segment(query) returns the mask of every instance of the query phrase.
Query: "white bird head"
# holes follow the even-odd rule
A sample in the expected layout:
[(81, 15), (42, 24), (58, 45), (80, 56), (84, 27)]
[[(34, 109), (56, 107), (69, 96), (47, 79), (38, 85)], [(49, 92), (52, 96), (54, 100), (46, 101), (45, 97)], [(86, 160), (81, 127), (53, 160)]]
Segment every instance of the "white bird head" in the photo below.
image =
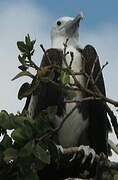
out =
[(77, 41), (79, 36), (79, 34), (78, 30), (80, 21), (83, 17), (83, 13), (79, 13), (75, 18), (69, 17), (62, 17), (58, 19), (57, 20), (54, 24), (51, 30), (51, 39), (52, 47), (57, 48), (61, 48), (68, 38), (70, 44), (74, 42), (72, 41)]

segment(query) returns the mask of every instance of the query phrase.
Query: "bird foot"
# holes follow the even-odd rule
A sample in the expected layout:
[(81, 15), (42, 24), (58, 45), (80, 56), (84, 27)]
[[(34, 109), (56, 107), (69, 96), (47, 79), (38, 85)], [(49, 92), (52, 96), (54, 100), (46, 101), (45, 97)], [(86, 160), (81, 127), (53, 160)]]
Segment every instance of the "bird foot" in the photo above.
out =
[(78, 153), (81, 151), (85, 152), (84, 153), (84, 158), (82, 160), (82, 164), (84, 164), (88, 157), (91, 155), (91, 159), (90, 164), (93, 164), (93, 162), (95, 158), (96, 154), (94, 150), (95, 149), (93, 149), (88, 146), (81, 145), (80, 147), (79, 145), (78, 152), (74, 153), (73, 157), (70, 159), (70, 162), (73, 161), (73, 160), (78, 158)]
[(64, 153), (64, 150), (62, 146), (60, 145), (56, 145), (58, 152), (62, 154)]
[[(84, 164), (88, 158), (89, 156), (90, 160), (90, 164), (92, 165), (96, 156), (96, 154), (94, 150), (95, 149), (90, 148), (90, 146), (88, 146), (80, 145), (77, 149), (76, 147), (76, 152), (74, 152), (72, 157), (69, 161), (69, 162), (73, 162), (72, 161), (77, 159), (80, 158), (80, 152), (83, 151), (84, 152), (84, 156), (82, 160), (81, 164)], [(59, 154), (62, 154), (60, 155), (64, 154), (65, 150), (61, 145), (57, 145), (57, 147)], [(68, 149), (67, 147), (66, 151)], [(71, 152), (71, 147), (70, 150)]]

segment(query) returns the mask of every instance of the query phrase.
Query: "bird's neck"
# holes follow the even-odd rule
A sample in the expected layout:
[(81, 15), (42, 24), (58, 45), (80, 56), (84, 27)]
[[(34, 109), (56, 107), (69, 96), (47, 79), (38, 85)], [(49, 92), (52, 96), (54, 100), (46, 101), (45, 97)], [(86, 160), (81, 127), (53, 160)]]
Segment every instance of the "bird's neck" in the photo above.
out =
[[(63, 50), (64, 48), (64, 43), (66, 42), (67, 38), (61, 37), (57, 37), (53, 39), (52, 38), (52, 42), (51, 45), (52, 43), (52, 48), (56, 48), (61, 49)], [(78, 47), (79, 46), (78, 39), (79, 38), (73, 38), (75, 37), (68, 39), (67, 46), (67, 47), (72, 46), (74, 48)]]

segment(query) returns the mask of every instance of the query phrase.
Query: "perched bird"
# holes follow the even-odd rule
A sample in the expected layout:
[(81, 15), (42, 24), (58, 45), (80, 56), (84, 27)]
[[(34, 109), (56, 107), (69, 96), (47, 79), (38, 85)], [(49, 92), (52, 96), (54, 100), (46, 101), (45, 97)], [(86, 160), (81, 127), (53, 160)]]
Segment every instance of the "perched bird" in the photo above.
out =
[[(64, 91), (53, 84), (49, 83), (41, 83), (40, 86), (40, 94), (33, 94), (27, 99), (25, 107), (29, 112), (29, 116), (34, 119), (38, 116), (42, 109), (45, 109), (49, 106), (57, 106), (57, 114), (55, 120), (52, 125), (55, 128), (59, 126), (63, 119), (71, 110), (76, 104), (77, 107), (64, 123), (54, 140), (57, 145), (61, 145), (63, 149), (64, 148), (76, 146), (80, 146), (80, 149), (83, 149), (85, 153), (85, 157), (83, 163), (86, 159), (86, 156), (92, 153), (93, 157), (91, 162), (93, 162), (94, 156), (95, 158), (95, 153), (99, 154), (102, 152), (108, 155), (108, 146), (107, 142), (108, 136), (108, 131), (109, 121), (107, 116), (107, 112), (103, 102), (99, 100), (90, 100), (84, 101), (80, 103), (73, 102), (73, 103), (64, 103), (65, 93), (67, 96), (71, 96), (71, 100), (80, 100), (83, 98), (91, 96), (88, 92), (84, 91), (80, 88), (81, 89), (77, 91), (65, 90)], [(83, 17), (82, 12), (74, 18), (68, 17), (62, 17), (57, 20), (52, 27), (51, 32), (51, 48), (46, 51), (47, 54), (52, 64), (60, 65), (62, 68), (66, 68), (66, 64), (63, 60), (64, 45), (67, 41), (66, 53), (67, 51), (66, 60), (68, 67), (72, 59), (72, 53), (73, 55), (73, 61), (70, 69), (74, 72), (82, 72), (82, 71), (90, 77), (92, 74), (93, 81), (95, 81), (95, 85), (92, 84), (91, 80), (81, 73), (82, 74), (75, 76), (81, 85), (83, 87), (95, 93), (95, 87), (96, 86), (100, 93), (105, 96), (105, 89), (103, 77), (101, 70), (98, 56), (95, 49), (91, 45), (87, 45), (84, 49), (81, 49), (79, 43), (79, 27), (80, 21)], [(45, 66), (50, 64), (48, 60), (46, 55), (44, 55), (40, 66)], [(58, 82), (59, 73), (55, 73), (54, 81)], [(70, 76), (70, 83), (73, 84), (74, 80), (72, 76)]]

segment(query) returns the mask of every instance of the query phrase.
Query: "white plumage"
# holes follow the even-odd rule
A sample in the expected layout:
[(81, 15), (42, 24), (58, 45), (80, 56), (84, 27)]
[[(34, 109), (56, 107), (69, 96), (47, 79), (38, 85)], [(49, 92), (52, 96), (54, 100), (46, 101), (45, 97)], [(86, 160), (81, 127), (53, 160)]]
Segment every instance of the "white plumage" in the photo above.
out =
[[(64, 44), (66, 41), (68, 39), (66, 52), (73, 52), (74, 58), (74, 60), (72, 64), (72, 70), (75, 72), (80, 72), (82, 69), (82, 60), (80, 52), (76, 49), (79, 47), (79, 40), (78, 42), (79, 35), (78, 30), (80, 18), (80, 15), (75, 18), (65, 17), (63, 17), (58, 19), (53, 26), (51, 32), (51, 38), (52, 48), (56, 48), (59, 49), (64, 50)], [(79, 138), (82, 132), (86, 127), (88, 122), (87, 120), (83, 121), (83, 118), (81, 112), (80, 114), (77, 108), (73, 113), (65, 122), (60, 130), (58, 135), (59, 137), (59, 143), (64, 147), (68, 147), (73, 146), (77, 144), (79, 140)], [(75, 103), (69, 103), (67, 104), (66, 105), (66, 112), (65, 117), (75, 105)], [(83, 92), (79, 91), (75, 93), (75, 95), (74, 99), (81, 99), (82, 97), (82, 93)], [(84, 86), (84, 79), (83, 75), (82, 75), (77, 76), (77, 77), (80, 83)], [(55, 125), (57, 128), (61, 122), (63, 118), (61, 118), (57, 117), (56, 120)], [(71, 59), (71, 57), (69, 53), (66, 57), (66, 60), (69, 66)], [(74, 82), (72, 77), (70, 77), (72, 83)], [(65, 67), (64, 61), (63, 63), (63, 67)]]

